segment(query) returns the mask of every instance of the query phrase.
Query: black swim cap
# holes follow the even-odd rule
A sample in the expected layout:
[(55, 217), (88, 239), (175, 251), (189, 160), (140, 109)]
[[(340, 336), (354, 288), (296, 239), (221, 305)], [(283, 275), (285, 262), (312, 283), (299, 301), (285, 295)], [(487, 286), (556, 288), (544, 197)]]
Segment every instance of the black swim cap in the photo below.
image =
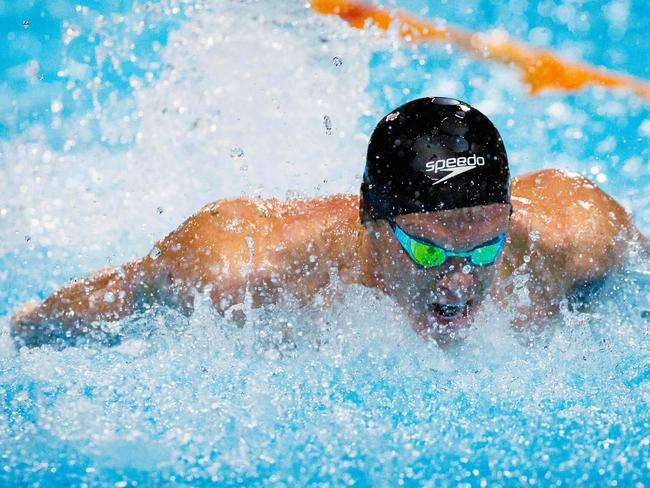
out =
[(454, 99), (436, 97), (416, 99), (403, 105), (382, 118), (373, 132), (369, 143), (365, 170), (361, 190), (360, 216), (362, 222), (407, 214), (510, 202), (510, 178), (506, 152), (500, 134), (485, 115), (463, 102)]

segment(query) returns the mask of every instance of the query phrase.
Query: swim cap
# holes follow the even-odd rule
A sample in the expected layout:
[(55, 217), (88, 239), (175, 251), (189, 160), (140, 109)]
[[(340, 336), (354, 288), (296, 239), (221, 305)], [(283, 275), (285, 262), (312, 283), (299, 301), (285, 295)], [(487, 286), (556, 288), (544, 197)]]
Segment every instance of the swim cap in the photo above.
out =
[(407, 214), (510, 202), (510, 178), (506, 152), (500, 134), (485, 115), (463, 102), (454, 99), (436, 97), (416, 99), (403, 105), (382, 118), (373, 132), (369, 143), (365, 170), (361, 190), (360, 215), (362, 222)]

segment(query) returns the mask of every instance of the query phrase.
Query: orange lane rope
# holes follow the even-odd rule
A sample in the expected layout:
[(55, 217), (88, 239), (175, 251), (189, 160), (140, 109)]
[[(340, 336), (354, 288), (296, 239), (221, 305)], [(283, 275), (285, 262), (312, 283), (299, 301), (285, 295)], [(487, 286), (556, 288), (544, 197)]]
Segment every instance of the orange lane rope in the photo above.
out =
[(482, 59), (490, 59), (517, 66), (522, 72), (525, 82), (529, 85), (531, 94), (535, 94), (544, 89), (561, 89), (569, 91), (577, 91), (587, 84), (594, 84), (609, 88), (622, 87), (631, 90), (644, 99), (650, 100), (650, 83), (630, 76), (605, 70), (584, 64), (567, 61), (546, 50), (536, 49), (510, 39), (505, 32), (497, 31), (486, 34), (470, 32), (451, 26), (439, 26), (432, 22), (420, 19), (400, 11), (390, 11), (383, 8), (350, 0), (311, 0), (312, 8), (322, 14), (337, 15), (355, 28), (362, 29), (369, 25), (373, 25), (386, 32), (395, 22), (401, 37), (408, 42), (444, 41), (453, 43)]

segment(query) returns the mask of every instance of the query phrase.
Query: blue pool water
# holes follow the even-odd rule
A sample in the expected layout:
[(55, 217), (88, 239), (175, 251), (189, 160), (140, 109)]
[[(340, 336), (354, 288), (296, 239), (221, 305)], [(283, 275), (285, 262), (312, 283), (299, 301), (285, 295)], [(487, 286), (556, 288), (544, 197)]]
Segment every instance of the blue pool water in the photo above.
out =
[[(646, 236), (650, 233), (650, 103), (628, 93), (591, 87), (577, 93), (546, 92), (530, 98), (514, 68), (476, 60), (450, 45), (407, 47), (394, 38), (356, 31), (334, 18), (320, 17), (294, 1), (69, 2), (55, 0), (0, 3), (0, 485), (79, 485), (122, 486), (235, 484), (244, 485), (543, 485), (647, 485), (650, 478), (650, 349), (649, 345), (650, 265), (631, 255), (628, 266), (607, 281), (591, 311), (564, 311), (556, 329), (527, 338), (509, 331), (510, 311), (487, 305), (465, 345), (447, 352), (417, 338), (390, 301), (365, 289), (342, 289), (342, 300), (326, 310), (282, 304), (271, 310), (249, 311), (246, 327), (239, 329), (202, 304), (189, 319), (161, 309), (118, 323), (123, 339), (113, 347), (97, 344), (16, 351), (6, 333), (8, 312), (30, 297), (43, 297), (71, 278), (148, 253), (152, 244), (206, 202), (231, 195), (310, 195), (357, 191), (368, 134), (375, 120), (392, 107), (417, 96), (444, 95), (465, 99), (489, 115), (503, 134), (515, 174), (542, 167), (559, 167), (587, 175), (627, 207)], [(429, 2), (409, 0), (390, 4), (477, 30), (504, 29), (516, 38), (594, 64), (650, 79), (650, 12), (644, 2), (508, 1)]]

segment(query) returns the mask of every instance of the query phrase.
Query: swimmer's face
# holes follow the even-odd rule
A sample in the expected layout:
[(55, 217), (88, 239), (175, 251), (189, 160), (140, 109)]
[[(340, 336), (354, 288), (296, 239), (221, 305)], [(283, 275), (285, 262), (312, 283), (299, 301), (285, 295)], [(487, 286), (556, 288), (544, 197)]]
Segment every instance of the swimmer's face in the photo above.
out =
[[(383, 220), (368, 225), (375, 259), (375, 275), (381, 288), (401, 306), (411, 319), (417, 332), (424, 336), (433, 338), (440, 343), (452, 342), (462, 336), (462, 331), (470, 326), (474, 313), (489, 292), (501, 260), (501, 255), (494, 264), (486, 266), (474, 266), (465, 257), (449, 257), (441, 266), (429, 268), (418, 267), (404, 251), (387, 222)], [(409, 235), (422, 238), (452, 251), (468, 251), (508, 231), (510, 206), (506, 204), (491, 205), (424, 213), (395, 216), (394, 221)]]

